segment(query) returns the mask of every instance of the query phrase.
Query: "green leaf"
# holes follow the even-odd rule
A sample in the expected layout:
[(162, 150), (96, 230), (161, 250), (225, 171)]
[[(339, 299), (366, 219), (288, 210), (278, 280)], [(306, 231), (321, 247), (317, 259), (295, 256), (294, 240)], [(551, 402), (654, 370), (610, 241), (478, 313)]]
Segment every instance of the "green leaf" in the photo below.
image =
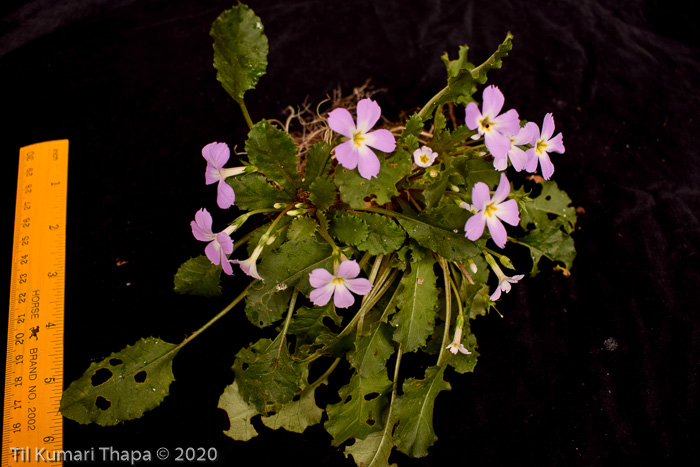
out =
[(340, 326), (343, 318), (336, 314), (334, 304), (330, 301), (326, 306), (309, 308), (307, 307), (302, 307), (297, 310), (290, 321), (288, 329), (288, 333), (297, 336), (297, 347), (314, 344), (318, 337), (322, 335), (330, 335), (335, 336), (324, 322), (327, 318), (336, 325)]
[(494, 187), (500, 180), (500, 172), (494, 170), (493, 163), (489, 162), (482, 158), (469, 159), (463, 156), (459, 156), (452, 161), (452, 165), (465, 180), (465, 186), (472, 187), (478, 182), (482, 182), (486, 184), (490, 187)]
[(388, 203), (392, 196), (397, 196), (396, 184), (406, 175), (410, 172), (412, 166), (411, 155), (403, 149), (397, 149), (390, 158), (386, 159), (382, 153), (375, 150), (381, 163), (380, 171), (376, 178), (368, 180), (360, 176), (357, 170), (349, 170), (340, 166), (336, 167), (334, 180), (340, 191), (342, 200), (354, 208), (358, 209), (366, 207), (365, 197), (369, 202), (373, 201), (380, 205)]
[(352, 445), (347, 446), (344, 453), (346, 457), (352, 455), (358, 467), (397, 467), (397, 464), (390, 464), (388, 459), (395, 445), (391, 434), (395, 421), (390, 423), (387, 423), (384, 430), (371, 433), (365, 439), (356, 439)]
[(326, 175), (320, 171), (322, 171), (322, 165), (326, 163), (326, 168), (325, 172), (327, 172), (329, 167), (328, 162), (331, 149), (330, 145), (329, 145), (323, 141), (319, 141), (314, 143), (307, 153), (305, 166), (304, 181), (307, 187), (320, 175)]
[(263, 173), (269, 180), (276, 183), (284, 189), (291, 198), (296, 199), (297, 190), (303, 186), (297, 168), (297, 147), (289, 135), (266, 120), (262, 120), (253, 126), (249, 133), (245, 146), (251, 164), (257, 167), (259, 172)]
[(251, 173), (236, 177), (229, 177), (226, 181), (233, 187), (236, 197), (235, 204), (239, 209), (249, 211), (260, 209), (273, 208), (275, 203), (283, 203), (288, 204), (293, 200), (289, 193), (276, 188), (267, 181), (265, 177), (257, 173)]
[(438, 205), (444, 195), (449, 183), (449, 178), (455, 171), (451, 168), (443, 171), (439, 171), (437, 177), (432, 177), (427, 174), (421, 179), (421, 184), (424, 186), (422, 194), (425, 202), (426, 209), (430, 209)]
[(571, 234), (574, 230), (577, 218), (575, 209), (571, 204), (572, 202), (567, 193), (559, 189), (556, 182), (552, 181), (546, 181), (542, 183), (542, 191), (533, 201), (524, 205), (521, 211), (521, 217), (520, 225), (527, 230), (534, 226), (534, 229), (544, 230), (549, 227), (555, 227), (562, 226), (567, 233)]
[(326, 210), (335, 203), (336, 191), (336, 187), (333, 181), (325, 177), (318, 177), (311, 183), (310, 190), (310, 195), (309, 199), (319, 210)]
[(260, 77), (265, 74), (267, 65), (268, 41), (263, 31), (263, 26), (260, 20), (251, 9), (241, 3), (231, 9), (223, 12), (213, 23), (210, 34), (214, 40), (214, 66), (217, 71), (217, 79), (236, 102), (242, 102), (244, 93), (248, 90), (254, 89)]
[(397, 219), (408, 235), (422, 246), (431, 250), (450, 261), (465, 261), (480, 254), (483, 244), (482, 240), (476, 243), (464, 238), (464, 226), (469, 215), (466, 210), (452, 204), (446, 204), (430, 211), (418, 215), (414, 217), (403, 215)]
[(299, 399), (287, 403), (272, 416), (262, 417), (262, 421), (268, 428), (275, 429), (283, 428), (288, 431), (299, 433), (303, 433), (307, 427), (320, 423), (323, 412), (315, 403), (315, 390), (304, 390), (301, 394)]
[(252, 288), (246, 299), (246, 314), (251, 322), (257, 326), (262, 327), (268, 326), (281, 318), (287, 310), (292, 291), (295, 287), (307, 296), (311, 289), (308, 280), (308, 275), (313, 269), (320, 268), (329, 269), (332, 264), (332, 250), (329, 245), (319, 243), (312, 237), (305, 237), (301, 240), (285, 242), (277, 251), (264, 251), (258, 266), (258, 271), (265, 281)]
[(426, 369), (425, 380), (418, 380), (414, 378), (407, 379), (403, 385), (403, 394), (396, 399), (394, 406), (394, 411), (398, 424), (394, 433), (396, 445), (400, 451), (412, 457), (425, 457), (428, 453), (428, 449), (437, 439), (433, 427), (433, 412), (435, 400), (440, 391), (451, 389), (450, 385), (443, 380), (444, 367), (433, 366)]
[(174, 379), (172, 371), (172, 360), (179, 350), (178, 346), (153, 337), (143, 338), (134, 344), (112, 354), (99, 363), (93, 362), (80, 379), (75, 381), (64, 391), (60, 406), (60, 412), (66, 417), (82, 424), (95, 423), (104, 426), (115, 425), (123, 421), (139, 418), (147, 411), (157, 407), (168, 394), (170, 384)]
[(438, 290), (436, 286), (436, 277), (433, 268), (436, 261), (431, 252), (413, 248), (412, 252), (411, 271), (403, 276), (401, 283), (401, 290), (398, 297), (397, 305), (398, 311), (392, 320), (392, 324), (396, 327), (392, 338), (401, 344), (404, 352), (412, 352), (425, 345), (427, 337), (432, 333), (438, 306)]
[(278, 410), (285, 404), (291, 401), (305, 376), (300, 365), (294, 364), (289, 354), (287, 340), (281, 332), (274, 341), (267, 339), (261, 339), (249, 348), (243, 349), (237, 354), (233, 367), (239, 387), (240, 393), (244, 401), (254, 406), (258, 412), (265, 413)]
[(566, 269), (570, 269), (576, 254), (573, 238), (561, 231), (558, 227), (551, 226), (543, 230), (532, 230), (526, 237), (517, 240), (517, 243), (528, 247), (533, 261), (533, 268), (530, 275), (534, 276), (538, 270), (538, 263), (543, 255), (554, 262), (559, 261), (563, 263)]
[(251, 422), (251, 418), (255, 416), (259, 413), (254, 405), (245, 402), (239, 391), (238, 385), (235, 380), (232, 384), (226, 387), (219, 400), (218, 407), (227, 412), (230, 424), (230, 428), (223, 433), (236, 441), (247, 441), (258, 435)]
[(365, 241), (368, 235), (369, 227), (367, 223), (355, 213), (349, 213), (341, 211), (335, 211), (330, 218), (330, 231), (334, 237), (342, 243), (355, 246)]
[(404, 241), (406, 236), (405, 232), (392, 219), (380, 214), (362, 213), (358, 213), (359, 218), (363, 220), (368, 226), (367, 237), (355, 245), (362, 251), (366, 251), (373, 255), (388, 254), (400, 248)]
[(315, 221), (312, 218), (304, 216), (300, 216), (293, 219), (287, 231), (286, 238), (291, 241), (301, 240), (307, 237), (313, 236), (316, 231), (317, 225)]
[(467, 58), (469, 47), (466, 45), (460, 45), (458, 53), (458, 58), (455, 60), (449, 60), (448, 52), (445, 52), (441, 58), (446, 67), (447, 71), (448, 79), (452, 79), (458, 77), (463, 70), (470, 70), (474, 68), (473, 63), (468, 62)]
[(221, 294), (222, 290), (220, 284), (221, 266), (212, 264), (210, 260), (204, 255), (190, 259), (181, 265), (174, 278), (174, 289), (177, 293), (204, 296), (217, 296)]
[(463, 374), (469, 372), (473, 372), (480, 354), (476, 349), (477, 343), (476, 336), (471, 333), (471, 321), (466, 319), (463, 329), (462, 339), (461, 342), (471, 353), (466, 355), (459, 352), (456, 354), (450, 354), (448, 358), (448, 364), (454, 368), (456, 372)]
[(402, 131), (398, 143), (405, 145), (408, 153), (411, 154), (418, 148), (420, 143), (418, 139), (423, 129), (423, 122), (420, 116), (415, 112), (407, 121), (405, 127)]
[(362, 337), (356, 341), (356, 349), (348, 354), (348, 359), (355, 371), (352, 376), (349, 383), (339, 390), (340, 402), (327, 406), (328, 419), (325, 424), (325, 428), (333, 437), (332, 445), (336, 446), (353, 437), (360, 439), (364, 439), (371, 433), (382, 429), (381, 417), (382, 411), (388, 402), (387, 395), (391, 388), (392, 384), (387, 375), (386, 362), (394, 351), (391, 341), (391, 328), (388, 324), (381, 322), (375, 322), (372, 326), (369, 335)]

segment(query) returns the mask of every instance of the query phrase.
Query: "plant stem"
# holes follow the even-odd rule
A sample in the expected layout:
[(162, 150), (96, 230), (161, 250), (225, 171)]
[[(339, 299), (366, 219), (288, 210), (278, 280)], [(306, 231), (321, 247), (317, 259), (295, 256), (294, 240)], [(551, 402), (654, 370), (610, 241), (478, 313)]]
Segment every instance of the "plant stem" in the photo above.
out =
[(298, 290), (295, 288), (291, 298), (286, 319), (284, 325), (283, 329), (281, 333), (282, 337), (278, 350), (278, 354), (280, 352), (285, 339), (288, 328), (292, 317), (298, 294)]
[(252, 129), (253, 125), (253, 123), (246, 106), (242, 98), (240, 99), (236, 99), (236, 101), (239, 105), (243, 114), (244, 118), (250, 129)]
[(215, 316), (204, 325), (196, 331), (189, 336), (184, 339), (173, 351), (179, 351), (183, 347), (194, 339), (214, 323), (224, 316), (242, 300), (245, 298), (254, 282), (253, 281), (230, 303)]
[[(385, 255), (378, 255), (375, 260), (373, 267), (369, 276), (369, 281), (374, 284), (380, 267), (383, 259)], [(360, 315), (357, 328), (358, 330), (357, 335), (359, 336), (362, 332), (363, 323), (364, 319), (364, 313)], [(370, 293), (364, 296), (362, 301), (362, 305), (372, 297), (371, 290)]]
[(450, 277), (446, 259), (439, 257), (438, 260), (443, 271), (445, 287), (446, 306), (445, 309), (445, 326), (443, 334), (443, 338), (438, 358), (437, 365), (439, 366), (443, 363), (445, 352), (447, 346), (446, 344), (449, 339), (449, 334), (451, 318), (451, 288), (449, 285)]
[(324, 382), (327, 378), (335, 369), (339, 363), (341, 358), (337, 357), (331, 365), (326, 371), (325, 373), (318, 378), (312, 383), (307, 386), (302, 390), (298, 394), (300, 395), (314, 389), (318, 386)]

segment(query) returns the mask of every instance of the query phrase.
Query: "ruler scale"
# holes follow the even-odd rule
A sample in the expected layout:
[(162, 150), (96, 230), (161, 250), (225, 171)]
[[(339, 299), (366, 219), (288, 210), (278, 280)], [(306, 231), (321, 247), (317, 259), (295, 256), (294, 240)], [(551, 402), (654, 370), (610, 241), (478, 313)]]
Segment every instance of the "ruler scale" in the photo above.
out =
[(59, 409), (63, 386), (63, 353), (67, 187), (68, 139), (40, 143), (21, 148), (18, 173), (9, 310), (3, 422), (2, 466), (62, 465), (61, 453), (63, 441), (62, 419)]

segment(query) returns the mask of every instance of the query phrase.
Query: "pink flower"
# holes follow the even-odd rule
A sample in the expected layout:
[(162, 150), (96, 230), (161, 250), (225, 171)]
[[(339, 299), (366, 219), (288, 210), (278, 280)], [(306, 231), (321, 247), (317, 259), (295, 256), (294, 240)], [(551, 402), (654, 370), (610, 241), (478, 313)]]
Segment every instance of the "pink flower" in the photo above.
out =
[(321, 268), (313, 270), (309, 275), (309, 279), (310, 285), (315, 289), (311, 291), (309, 298), (316, 306), (323, 306), (327, 304), (332, 296), (334, 296), (334, 305), (339, 308), (348, 308), (354, 304), (355, 298), (350, 292), (360, 295), (365, 295), (371, 291), (372, 285), (370, 281), (364, 278), (356, 278), (360, 272), (360, 268), (356, 261), (352, 260), (345, 260), (340, 265), (338, 269), (338, 275), (335, 276), (326, 270)]
[(503, 158), (511, 147), (510, 139), (505, 135), (516, 135), (520, 130), (519, 116), (516, 110), (512, 109), (500, 115), (499, 114), (504, 104), (504, 96), (498, 87), (492, 85), (485, 88), (483, 92), (483, 114), (479, 109), (476, 103), (470, 102), (466, 108), (466, 124), (469, 129), (478, 131), (478, 135), (474, 135), (473, 140), (483, 136), (487, 148), (495, 158)]
[(500, 298), (502, 291), (508, 293), (511, 289), (511, 284), (516, 283), (520, 280), (524, 278), (524, 275), (517, 275), (510, 277), (504, 274), (499, 270), (495, 270), (499, 279), (499, 283), (495, 292), (491, 295), (490, 300), (494, 301)]
[(437, 157), (438, 153), (432, 151), (429, 147), (424, 145), (420, 148), (415, 150), (413, 154), (414, 162), (419, 166), (425, 168), (431, 166)]
[(506, 135), (510, 141), (510, 148), (502, 158), (494, 157), (494, 169), (502, 171), (508, 167), (507, 160), (509, 157), (512, 164), (516, 171), (520, 171), (525, 167), (528, 157), (525, 151), (517, 146), (529, 144), (536, 136), (540, 132), (537, 126), (534, 122), (529, 122), (519, 130), (516, 136)]
[(245, 172), (245, 167), (227, 168), (222, 167), (228, 162), (230, 155), (230, 151), (228, 145), (224, 143), (213, 142), (205, 146), (202, 150), (202, 155), (208, 163), (205, 172), (205, 181), (207, 185), (218, 182), (217, 197), (217, 203), (220, 208), (225, 209), (233, 205), (235, 200), (235, 194), (233, 188), (224, 180), (228, 177), (238, 175)]
[(263, 278), (258, 274), (257, 269), (257, 260), (259, 256), (263, 249), (263, 246), (258, 245), (255, 248), (251, 256), (247, 259), (242, 261), (238, 260), (231, 260), (231, 262), (239, 265), (245, 274), (259, 280), (263, 280)]
[(232, 267), (228, 260), (227, 256), (233, 252), (233, 242), (226, 230), (216, 233), (212, 233), (212, 218), (206, 209), (202, 208), (195, 215), (195, 220), (191, 222), (192, 233), (197, 240), (210, 243), (205, 247), (205, 253), (208, 259), (215, 265), (221, 265), (225, 273), (229, 275), (233, 274)]
[(562, 133), (558, 133), (556, 136), (552, 137), (555, 127), (554, 121), (552, 113), (547, 113), (544, 118), (541, 135), (539, 130), (534, 134), (532, 142), (533, 147), (527, 151), (528, 160), (525, 166), (526, 170), (531, 173), (536, 171), (537, 167), (539, 161), (544, 179), (549, 180), (554, 171), (554, 167), (549, 156), (549, 152), (564, 153), (565, 151)]
[(348, 139), (335, 147), (335, 154), (339, 164), (345, 168), (351, 170), (358, 168), (360, 174), (363, 178), (370, 179), (377, 176), (380, 170), (380, 163), (378, 157), (371, 148), (377, 149), (388, 153), (394, 151), (396, 144), (394, 137), (388, 130), (384, 129), (369, 131), (377, 122), (381, 115), (380, 106), (373, 100), (366, 98), (359, 101), (357, 107), (357, 125), (353, 119), (349, 111), (343, 108), (336, 108), (328, 114), (328, 124), (332, 130)]
[(452, 342), (445, 348), (450, 350), (451, 353), (456, 355), (459, 352), (468, 355), (472, 353), (467, 349), (465, 347), (461, 342), (462, 338), (462, 327), (458, 326), (455, 331), (454, 337)]
[(494, 241), (501, 249), (505, 246), (507, 239), (507, 232), (501, 221), (514, 226), (520, 222), (517, 202), (512, 199), (504, 201), (510, 192), (510, 184), (505, 174), (501, 174), (500, 183), (491, 199), (489, 188), (483, 181), (476, 183), (472, 191), (472, 209), (476, 209), (476, 213), (468, 219), (465, 225), (465, 236), (474, 242), (482, 236), (486, 224)]

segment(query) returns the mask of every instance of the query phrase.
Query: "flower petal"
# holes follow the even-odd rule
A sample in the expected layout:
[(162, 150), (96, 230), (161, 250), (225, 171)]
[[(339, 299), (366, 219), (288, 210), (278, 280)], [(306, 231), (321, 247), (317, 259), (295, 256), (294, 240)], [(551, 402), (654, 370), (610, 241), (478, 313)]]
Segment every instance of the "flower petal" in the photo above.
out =
[(501, 291), (500, 287), (497, 287), (493, 294), (490, 296), (490, 300), (493, 301), (495, 301), (499, 299), (501, 295)]
[(525, 165), (525, 170), (530, 173), (536, 172), (539, 160), (539, 159), (534, 148), (529, 148), (526, 152), (528, 159)]
[(479, 210), (483, 210), (487, 204), (491, 202), (489, 186), (482, 182), (477, 182), (474, 186), (472, 190), (472, 206), (477, 208)]
[(220, 169), (216, 168), (209, 161), (205, 170), (205, 184), (209, 185), (217, 182), (223, 179)]
[(516, 226), (520, 222), (519, 213), (517, 202), (513, 198), (498, 205), (495, 214), (498, 218), (511, 225)]
[(503, 171), (507, 169), (508, 165), (508, 161), (507, 157), (504, 157), (500, 158), (494, 158), (493, 164), (495, 169), (499, 171)]
[(366, 98), (359, 101), (357, 105), (357, 130), (366, 133), (377, 123), (381, 115), (381, 108), (376, 102), (369, 98)]
[(552, 113), (547, 113), (544, 118), (540, 137), (546, 141), (550, 139), (555, 129), (554, 119)]
[(359, 156), (359, 147), (350, 140), (348, 140), (335, 147), (335, 154), (339, 164), (349, 170), (353, 170), (357, 167)]
[(394, 136), (389, 130), (383, 129), (378, 129), (364, 135), (366, 145), (384, 152), (389, 153), (393, 152), (396, 147), (396, 142)]
[(352, 138), (353, 134), (357, 131), (353, 118), (349, 111), (343, 108), (337, 108), (328, 113), (328, 123), (330, 128), (337, 133), (348, 138)]
[(216, 169), (220, 169), (228, 162), (230, 155), (230, 151), (228, 145), (225, 143), (214, 142), (205, 146), (202, 150), (202, 155), (205, 159), (210, 164)]
[(527, 161), (527, 156), (525, 152), (517, 146), (513, 146), (508, 154), (512, 164), (516, 171), (520, 172), (524, 168)]
[(565, 152), (562, 133), (558, 133), (556, 136), (548, 140), (547, 144), (548, 146), (548, 152), (552, 152), (563, 153)]
[(518, 113), (515, 109), (511, 109), (503, 114), (495, 118), (492, 123), (495, 129), (503, 134), (508, 135), (516, 135), (520, 130), (520, 122)]
[(308, 298), (317, 306), (325, 306), (329, 301), (335, 289), (335, 284), (331, 282), (322, 287), (312, 290)]
[(492, 120), (497, 117), (503, 107), (505, 98), (503, 94), (498, 87), (491, 85), (484, 89), (482, 96), (483, 98), (483, 115), (488, 117)]
[(459, 348), (459, 352), (461, 352), (463, 354), (471, 354), (471, 352), (467, 349), (463, 346), (465, 345), (460, 344)]
[(357, 164), (360, 175), (364, 178), (370, 180), (373, 176), (375, 179), (381, 168), (380, 162), (376, 154), (367, 146), (364, 145), (359, 148), (359, 155)]
[(233, 275), (233, 270), (230, 262), (226, 257), (222, 257), (221, 264), (223, 271), (228, 275)]
[(486, 217), (486, 223), (492, 238), (496, 244), (500, 248), (504, 248), (507, 240), (507, 233), (505, 228), (497, 216), (492, 216), (490, 217)]
[(212, 264), (219, 265), (221, 261), (221, 246), (216, 240), (212, 240), (205, 248), (205, 254)]
[(477, 213), (468, 219), (465, 225), (465, 235), (469, 240), (475, 241), (479, 239), (483, 235), (485, 224), (485, 216), (481, 213)]
[(511, 148), (511, 140), (506, 136), (493, 129), (492, 129), (484, 135), (485, 144), (490, 153), (497, 158), (503, 158)]
[(493, 197), (491, 198), (491, 202), (495, 203), (496, 205), (500, 204), (504, 200), (505, 200), (510, 192), (510, 183), (505, 174), (501, 173), (499, 184), (495, 192)]
[(351, 292), (347, 289), (344, 283), (340, 284), (337, 284), (334, 295), (334, 303), (337, 308), (347, 308), (353, 305), (355, 301), (355, 299)]
[(477, 103), (471, 102), (466, 106), (465, 117), (465, 122), (467, 126), (471, 130), (475, 130), (479, 125), (478, 121), (482, 118), (482, 114), (479, 110)]
[(528, 122), (525, 126), (520, 129), (518, 133), (512, 142), (516, 145), (534, 144), (539, 137), (539, 127), (533, 122)]
[(190, 223), (193, 235), (197, 240), (209, 242), (215, 238), (211, 228), (212, 226), (212, 218), (206, 209), (202, 208), (195, 215), (195, 220)]
[(360, 272), (360, 268), (358, 264), (355, 260), (346, 260), (342, 261), (338, 269), (337, 277), (344, 279), (350, 279), (354, 278), (358, 276)]
[(222, 209), (226, 209), (233, 205), (235, 201), (235, 194), (233, 189), (223, 178), (219, 182), (217, 190), (217, 205)]
[(541, 156), (539, 156), (542, 173), (544, 179), (549, 180), (554, 172), (554, 166), (552, 162), (548, 153), (544, 151)]
[(222, 232), (217, 233), (216, 238), (216, 242), (218, 242), (224, 254), (231, 254), (233, 251), (233, 242), (229, 235), (222, 231)]
[(238, 264), (243, 272), (247, 275), (256, 279), (263, 280), (261, 276), (257, 273), (257, 264), (254, 258), (252, 257), (244, 261), (234, 260), (231, 262)]
[(368, 279), (362, 278), (358, 278), (354, 279), (345, 279), (345, 284), (348, 289), (352, 292), (358, 295), (363, 296), (370, 292), (372, 288), (372, 284)]
[(323, 287), (332, 282), (335, 276), (325, 269), (321, 268), (317, 268), (312, 271), (309, 275), (309, 281), (310, 285), (314, 288), (318, 288)]

